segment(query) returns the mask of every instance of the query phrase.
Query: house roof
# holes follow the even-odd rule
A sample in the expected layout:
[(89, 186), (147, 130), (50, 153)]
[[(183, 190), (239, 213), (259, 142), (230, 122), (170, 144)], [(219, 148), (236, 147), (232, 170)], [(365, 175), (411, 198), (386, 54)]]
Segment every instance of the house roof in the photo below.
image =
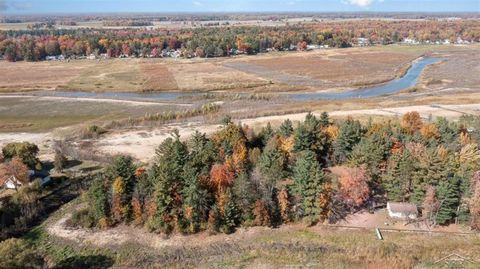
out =
[(417, 207), (415, 204), (409, 203), (401, 203), (389, 202), (387, 205), (387, 206), (391, 212), (400, 213), (417, 213)]

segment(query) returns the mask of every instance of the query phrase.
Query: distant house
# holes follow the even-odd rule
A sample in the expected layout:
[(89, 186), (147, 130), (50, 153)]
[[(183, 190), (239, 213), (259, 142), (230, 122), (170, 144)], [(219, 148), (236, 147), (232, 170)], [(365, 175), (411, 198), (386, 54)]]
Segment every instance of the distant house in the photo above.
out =
[[(36, 180), (37, 179), (41, 180), (40, 181), (40, 185), (43, 186), (48, 183), (49, 183), (51, 179), (48, 175), (31, 170), (29, 170), (29, 172), (30, 184)], [(16, 189), (21, 186), (23, 185), (15, 176), (11, 176), (5, 181), (4, 186), (7, 189)]]
[(307, 45), (307, 48), (305, 49), (310, 50), (314, 50), (319, 49), (322, 47), (319, 45)]
[(416, 45), (421, 43), (415, 39), (407, 38), (406, 37), (403, 41), (404, 44), (407, 44)]
[(370, 46), (370, 40), (367, 38), (357, 38), (357, 46), (363, 47), (366, 46)]
[(418, 210), (416, 205), (411, 203), (402, 203), (388, 202), (387, 205), (387, 209), (388, 213), (391, 218), (406, 219), (416, 219), (418, 216)]
[(97, 56), (96, 55), (92, 53), (93, 54), (88, 55), (87, 58), (87, 59), (92, 60), (98, 59), (97, 58)]

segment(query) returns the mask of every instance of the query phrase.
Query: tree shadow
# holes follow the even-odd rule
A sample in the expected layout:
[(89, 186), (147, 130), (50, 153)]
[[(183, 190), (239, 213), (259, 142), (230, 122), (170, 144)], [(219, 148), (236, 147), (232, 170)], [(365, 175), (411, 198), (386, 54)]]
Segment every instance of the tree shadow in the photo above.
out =
[(109, 268), (114, 265), (114, 261), (112, 258), (102, 255), (91, 255), (89, 256), (76, 256), (70, 257), (62, 261), (53, 268), (56, 269), (76, 269), (80, 268), (85, 269), (104, 269)]
[(67, 169), (77, 166), (81, 165), (82, 163), (82, 161), (76, 160), (68, 160), (64, 168)]

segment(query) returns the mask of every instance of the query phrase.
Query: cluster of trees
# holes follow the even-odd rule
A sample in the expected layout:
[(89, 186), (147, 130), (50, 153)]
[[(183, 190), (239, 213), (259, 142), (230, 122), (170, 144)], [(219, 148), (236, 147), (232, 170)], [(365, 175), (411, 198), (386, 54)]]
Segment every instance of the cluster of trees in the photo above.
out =
[[(156, 161), (148, 168), (136, 166), (130, 157), (118, 157), (106, 171), (95, 180), (86, 196), (87, 207), (72, 216), (72, 225), (103, 228), (122, 223), (142, 225), (153, 231), (168, 233), (174, 231), (192, 233), (202, 230), (232, 232), (240, 225), (276, 226), (285, 223), (302, 220), (309, 224), (320, 222), (334, 222), (357, 210), (386, 201), (404, 201), (414, 203), (422, 209), (423, 218), (430, 225), (458, 222), (469, 223), (473, 228), (480, 229), (480, 167), (479, 132), (466, 130), (466, 123), (453, 123), (441, 118), (433, 122), (423, 122), (417, 112), (405, 114), (402, 120), (363, 124), (353, 119), (333, 123), (325, 112), (318, 118), (310, 113), (295, 129), (288, 119), (275, 131), (269, 124), (257, 133), (247, 126), (236, 125), (226, 118), (223, 127), (210, 138), (198, 132), (184, 143), (176, 132), (158, 147)], [(480, 121), (465, 118), (469, 125)]]
[(61, 54), (67, 57), (71, 57), (105, 53), (110, 57), (117, 57), (121, 55), (151, 57), (160, 57), (163, 50), (180, 50), (182, 57), (218, 57), (231, 55), (234, 51), (238, 51), (249, 54), (264, 52), (269, 49), (288, 50), (294, 47), (305, 49), (308, 44), (317, 45), (328, 45), (332, 47), (348, 47), (355, 43), (356, 38), (367, 38), (373, 43), (388, 44), (400, 41), (407, 37), (416, 39), (420, 41), (454, 40), (458, 37), (471, 41), (478, 41), (480, 37), (480, 24), (477, 20), (443, 21), (385, 21), (363, 20), (357, 21), (331, 22), (308, 24), (299, 24), (282, 27), (265, 27), (257, 26), (186, 29), (165, 30), (159, 29), (123, 29), (119, 30), (111, 29), (75, 29), (71, 30), (61, 29), (35, 29), (23, 31), (8, 31), (0, 32), (0, 55), (9, 61), (23, 60), (30, 61), (44, 60), (46, 56), (56, 56)]
[(42, 211), (41, 203), (39, 203), (40, 191), (40, 182), (35, 182), (30, 185), (30, 175), (29, 170), (33, 170), (36, 168), (41, 168), (41, 164), (37, 157), (38, 151), (38, 147), (34, 144), (26, 142), (20, 142), (16, 143), (10, 143), (4, 146), (0, 155), (0, 189), (2, 189), (7, 181), (12, 180), (11, 182), (15, 185), (16, 191), (15, 195), (0, 198), (0, 239), (7, 237), (12, 233), (26, 228), (30, 220), (38, 216)]

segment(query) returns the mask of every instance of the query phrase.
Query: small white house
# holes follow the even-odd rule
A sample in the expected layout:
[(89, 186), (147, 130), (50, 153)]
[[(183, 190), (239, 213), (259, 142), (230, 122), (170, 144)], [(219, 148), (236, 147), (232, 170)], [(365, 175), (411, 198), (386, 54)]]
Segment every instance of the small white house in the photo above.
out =
[(23, 185), (13, 176), (12, 176), (6, 180), (4, 184), (5, 188), (8, 189), (15, 189), (20, 186)]
[(387, 205), (387, 209), (388, 213), (391, 218), (404, 219), (416, 219), (418, 216), (418, 210), (416, 205), (411, 203), (402, 203), (388, 202)]
[(87, 58), (87, 59), (92, 60), (98, 59), (97, 58), (97, 56), (96, 55), (92, 53), (93, 54), (88, 55)]
[(367, 38), (363, 38), (359, 37), (361, 38), (357, 38), (357, 46), (363, 47), (365, 46), (369, 46), (370, 44), (370, 40)]

